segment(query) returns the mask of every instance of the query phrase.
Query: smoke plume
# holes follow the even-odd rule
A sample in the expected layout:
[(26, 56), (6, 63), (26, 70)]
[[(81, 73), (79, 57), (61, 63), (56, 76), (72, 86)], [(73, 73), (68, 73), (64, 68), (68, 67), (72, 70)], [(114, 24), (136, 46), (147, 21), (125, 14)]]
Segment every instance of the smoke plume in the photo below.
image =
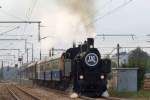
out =
[[(51, 36), (50, 37), (43, 40), (42, 41), (42, 45), (41, 43), (42, 49), (43, 49), (47, 51), (48, 50), (52, 47), (61, 48), (67, 48), (72, 46), (72, 42), (74, 41), (76, 42), (83, 41), (88, 37), (94, 37), (95, 35), (95, 31), (94, 24), (91, 24), (92, 20), (93, 20), (94, 16), (93, 12), (95, 12), (95, 0), (47, 0), (46, 5), (44, 1), (39, 1), (41, 2), (40, 5), (41, 5), (39, 8), (36, 16), (40, 17), (40, 19), (45, 26), (47, 26), (47, 27), (42, 29), (41, 32), (42, 33), (41, 37)], [(39, 14), (40, 11), (40, 16), (38, 16)]]
[(95, 35), (95, 30), (94, 26), (92, 22), (94, 16), (93, 12), (95, 12), (95, 8), (94, 3), (95, 0), (56, 0), (65, 7), (67, 8), (73, 13), (77, 14), (80, 18), (81, 21), (84, 25), (85, 31), (86, 29), (86, 33), (88, 36), (92, 36)]

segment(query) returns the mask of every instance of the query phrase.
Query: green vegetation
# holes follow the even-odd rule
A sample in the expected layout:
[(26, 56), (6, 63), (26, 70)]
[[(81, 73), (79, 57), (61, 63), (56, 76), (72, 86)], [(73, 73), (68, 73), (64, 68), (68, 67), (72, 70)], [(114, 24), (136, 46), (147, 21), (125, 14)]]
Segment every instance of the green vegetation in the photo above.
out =
[[(150, 56), (139, 47), (137, 47), (137, 48), (133, 50), (130, 52), (129, 53), (128, 64), (122, 64), (122, 67), (125, 68), (138, 68), (138, 91), (136, 92), (120, 92), (113, 90), (110, 89), (109, 92), (111, 96), (118, 97), (129, 98), (133, 98), (135, 100), (150, 100), (150, 91), (142, 90), (144, 80), (144, 76), (145, 72), (150, 72)], [(116, 63), (112, 63), (112, 66), (116, 66)]]
[(4, 79), (3, 78), (3, 68), (0, 68), (0, 80)]
[(129, 53), (129, 56), (128, 63), (129, 61), (128, 66), (135, 67), (144, 68), (144, 69), (149, 65), (146, 65), (150, 63), (148, 63), (149, 59), (149, 55), (145, 52), (139, 47), (137, 47), (137, 48)]
[(112, 90), (109, 90), (110, 95), (116, 97), (130, 98), (150, 98), (150, 91), (141, 90), (137, 92), (120, 92)]
[(140, 89), (143, 85), (145, 71), (149, 69), (150, 67), (150, 55), (149, 57), (148, 53), (144, 52), (140, 47), (137, 47), (136, 49), (130, 52), (129, 51), (129, 56), (128, 63), (126, 66), (125, 64), (121, 67), (133, 67), (131, 68), (135, 67), (139, 68), (138, 73), (138, 89)]

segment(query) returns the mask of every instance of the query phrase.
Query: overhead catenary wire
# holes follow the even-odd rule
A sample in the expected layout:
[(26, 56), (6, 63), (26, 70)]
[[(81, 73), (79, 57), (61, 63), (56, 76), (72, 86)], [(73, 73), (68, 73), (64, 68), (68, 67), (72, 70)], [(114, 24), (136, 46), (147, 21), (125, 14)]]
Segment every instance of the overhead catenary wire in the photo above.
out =
[[(27, 21), (30, 21), (30, 19), (32, 15), (33, 12), (38, 0), (34, 0), (33, 3), (32, 7), (29, 8), (29, 13), (28, 11), (29, 15), (27, 14), (26, 13)], [(27, 26), (27, 22), (24, 26), (23, 35), (25, 33)]]
[(114, 37), (118, 36), (116, 37), (120, 36), (118, 37), (122, 36), (120, 37), (125, 36), (131, 36), (132, 38), (132, 40), (134, 40), (134, 36), (137, 36), (133, 34), (99, 34), (95, 36), (102, 36), (104, 41), (106, 35), (107, 36), (116, 36)]
[(108, 0), (100, 9), (104, 9), (105, 7), (111, 3), (112, 3), (112, 0)]
[(108, 12), (102, 16), (98, 17), (93, 21), (94, 23), (103, 18), (106, 16), (110, 15), (117, 11), (126, 6), (132, 1), (134, 0), (128, 0), (130, 1), (126, 2), (119, 6)]
[(11, 36), (18, 37), (16, 36), (22, 37), (27, 36), (28, 37), (32, 37), (32, 35), (8, 35), (6, 36)]
[(102, 19), (107, 16), (112, 14), (117, 11), (131, 3), (133, 0), (128, 0), (130, 1), (125, 2), (121, 5), (117, 7), (112, 10), (111, 10), (103, 15), (98, 17), (93, 21), (86, 25), (88, 26)]
[(0, 33), (0, 35), (3, 35), (10, 32), (20, 28), (20, 26), (18, 26), (14, 28)]
[(12, 25), (0, 25), (1, 28), (8, 28), (16, 26), (14, 24)]
[(97, 12), (97, 15), (101, 9), (102, 10), (105, 9), (108, 5), (112, 3), (112, 0), (108, 0), (105, 4), (101, 6), (97, 9), (91, 14), (87, 17), (93, 16), (93, 13), (95, 17)]
[(96, 36), (136, 36), (133, 34), (99, 34)]
[(33, 3), (32, 7), (30, 8), (29, 9), (29, 15), (27, 15), (27, 20), (30, 20), (31, 17), (33, 12), (38, 0), (34, 0)]
[[(129, 48), (133, 49), (131, 48), (137, 48), (139, 46), (122, 46), (119, 48), (126, 48), (131, 49)], [(150, 46), (140, 46), (140, 48), (150, 48)], [(100, 48), (115, 48), (113, 47), (97, 47)]]
[[(20, 24), (20, 23), (25, 23), (26, 24), (26, 23), (32, 24), (32, 21), (27, 21), (27, 19), (24, 18), (25, 19), (21, 18), (14, 15), (14, 16), (11, 14), (8, 13), (7, 14), (4, 14), (10, 16), (11, 18), (14, 18), (17, 19), (17, 21), (11, 21), (9, 22), (9, 21), (4, 21), (4, 23), (6, 23), (7, 26), (9, 23), (12, 23), (12, 24)], [(6, 35), (6, 33), (9, 33), (7, 36), (9, 35), (10, 36), (19, 36), (19, 35), (17, 35), (15, 34), (15, 35), (13, 35), (9, 33), (9, 32), (15, 31), (15, 32), (13, 32), (14, 34), (16, 31), (14, 30), (19, 29), (21, 26), (17, 26), (15, 28), (11, 29), (12, 27), (10, 28), (9, 26), (9, 29), (5, 31), (4, 29), (2, 32), (0, 32), (0, 35)], [(30, 16), (32, 15), (32, 12), (33, 12), (34, 7), (31, 9), (31, 12), (30, 12), (31, 15)], [(3, 21), (1, 21), (3, 23)], [(20, 22), (21, 20), (22, 22)], [(33, 21), (33, 23), (35, 22)], [(22, 36), (21, 34), (20, 36)], [(34, 0), (37, 1), (37, 0)], [(5, 12), (5, 11), (4, 11)], [(30, 18), (30, 17), (29, 17)], [(19, 23), (18, 23), (19, 22)], [(31, 23), (30, 22), (31, 22)], [(8, 24), (7, 23), (8, 23)], [(10, 35), (9, 34), (10, 34)], [(27, 35), (27, 34), (26, 34)], [(1, 38), (2, 38), (2, 37)]]

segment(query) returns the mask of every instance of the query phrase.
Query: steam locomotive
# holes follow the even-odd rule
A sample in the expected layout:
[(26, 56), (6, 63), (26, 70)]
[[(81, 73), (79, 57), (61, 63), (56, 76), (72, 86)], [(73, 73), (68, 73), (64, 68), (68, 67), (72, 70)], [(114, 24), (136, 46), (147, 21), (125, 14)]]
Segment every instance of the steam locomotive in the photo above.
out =
[(54, 56), (53, 56), (47, 59), (45, 59), (29, 64), (21, 69), (20, 72), (22, 78), (26, 78), (33, 81), (34, 83), (39, 84), (45, 84), (50, 87), (52, 88), (59, 89), (65, 91), (72, 87), (73, 92), (75, 92), (79, 94), (88, 94), (92, 96), (101, 96), (106, 90), (107, 92), (107, 77), (109, 72), (110, 74), (111, 70), (111, 61), (108, 59), (101, 59), (101, 56), (97, 48), (94, 48), (94, 39), (92, 38), (88, 38), (82, 45), (78, 45), (78, 47), (77, 48), (74, 44), (73, 48), (69, 48), (67, 51), (60, 55)]

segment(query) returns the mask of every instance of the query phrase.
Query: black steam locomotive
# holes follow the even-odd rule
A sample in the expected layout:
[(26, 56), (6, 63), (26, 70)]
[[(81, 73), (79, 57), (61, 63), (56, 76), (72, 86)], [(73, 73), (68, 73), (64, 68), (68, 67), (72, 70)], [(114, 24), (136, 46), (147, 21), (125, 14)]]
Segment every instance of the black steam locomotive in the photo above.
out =
[(66, 90), (71, 86), (74, 92), (81, 94), (88, 94), (94, 96), (101, 96), (106, 90), (107, 92), (107, 76), (109, 72), (110, 74), (111, 68), (111, 61), (108, 59), (101, 59), (101, 56), (97, 48), (94, 48), (94, 39), (92, 38), (88, 38), (83, 44), (78, 46), (78, 47), (73, 46), (73, 48), (69, 48), (67, 51), (62, 54), (58, 56), (53, 56), (48, 59), (46, 59), (30, 64), (26, 67), (22, 68), (21, 72), (21, 76), (22, 78), (26, 78), (34, 81), (34, 83), (41, 84), (45, 84), (50, 87), (53, 88), (62, 90)]

